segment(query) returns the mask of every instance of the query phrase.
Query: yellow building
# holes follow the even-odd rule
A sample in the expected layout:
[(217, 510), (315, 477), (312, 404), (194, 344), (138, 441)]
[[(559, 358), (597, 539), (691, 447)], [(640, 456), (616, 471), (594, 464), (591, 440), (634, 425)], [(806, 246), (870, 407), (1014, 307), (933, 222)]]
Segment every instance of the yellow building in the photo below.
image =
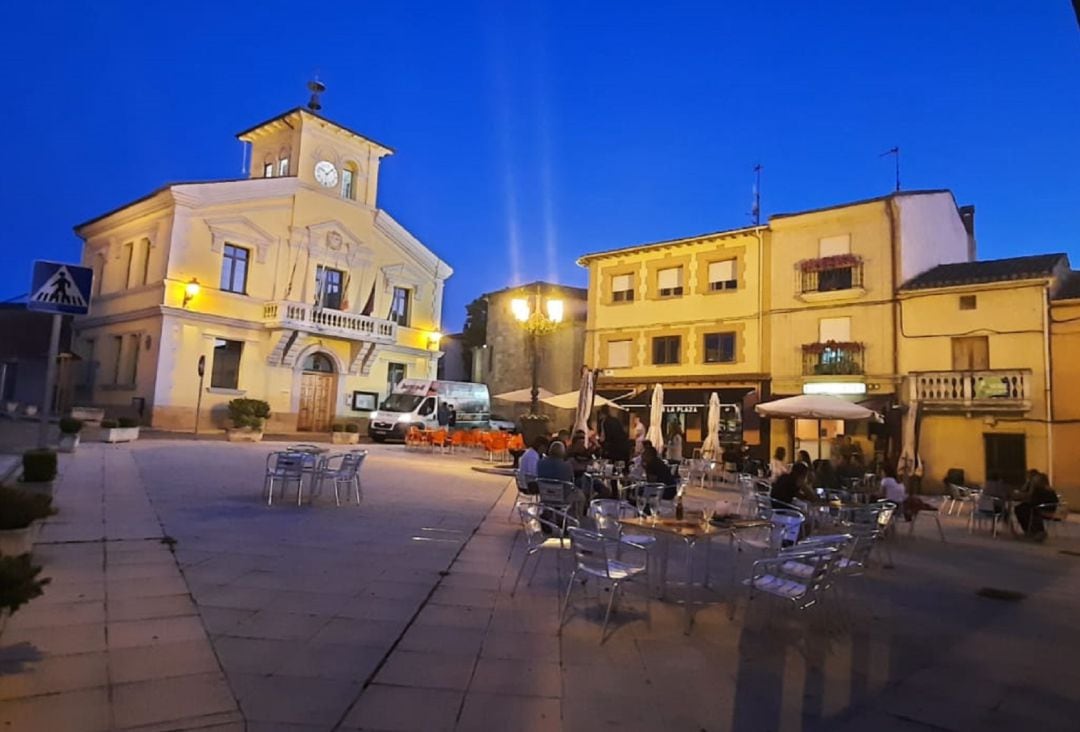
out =
[[(966, 261), (973, 256), (972, 211), (959, 208), (949, 190), (909, 191), (810, 211), (774, 215), (768, 220), (771, 236), (768, 308), (771, 390), (775, 396), (817, 393), (849, 396), (887, 415), (897, 404), (897, 389), (904, 373), (898, 362), (897, 291), (903, 282), (940, 263)], [(784, 420), (772, 420), (772, 443), (791, 450), (806, 449), (813, 458), (831, 456), (828, 441), (845, 432), (862, 443), (866, 454), (891, 453), (894, 460), (900, 453), (897, 415), (889, 415), (889, 428), (826, 421), (820, 424), (815, 420), (797, 420), (794, 425)]]
[(1080, 505), (1080, 438), (1080, 273), (1072, 272), (1062, 278), (1059, 287), (1054, 291), (1050, 305), (1052, 410), (1053, 422), (1051, 437), (1053, 452), (1053, 486), (1074, 506)]
[(765, 293), (762, 287), (762, 264), (769, 241), (766, 227), (753, 227), (640, 245), (585, 255), (578, 262), (589, 269), (588, 315), (585, 352), (586, 364), (604, 370), (598, 381), (599, 393), (610, 396), (632, 393), (636, 396), (624, 402), (646, 413), (651, 388), (657, 383), (664, 384), (667, 415), (666, 434), (678, 423), (688, 443), (701, 442), (710, 394), (717, 391), (725, 407), (722, 428), (733, 440), (742, 437), (753, 444), (760, 442), (752, 407), (763, 392), (768, 370), (763, 345), (768, 338), (764, 320)]
[[(940, 486), (948, 469), (961, 468), (967, 481), (981, 485), (991, 473), (1010, 484), (1021, 485), (1028, 468), (1048, 473), (1056, 487), (1051, 429), (1051, 355), (1048, 305), (1070, 268), (1063, 253), (943, 265), (932, 269), (905, 283), (900, 294), (900, 372), (909, 375), (905, 403), (917, 416), (919, 457), (923, 460), (924, 484)], [(1059, 366), (1064, 364), (1060, 354), (1054, 354)]]
[[(84, 243), (82, 262), (96, 271), (90, 316), (79, 320), (77, 346), (88, 365), (79, 399), (118, 412), (138, 412), (149, 425), (170, 429), (193, 429), (201, 390), (201, 427), (225, 427), (224, 405), (237, 396), (266, 399), (274, 412), (268, 430), (327, 430), (334, 419), (366, 417), (370, 405), (402, 377), (435, 378), (443, 285), (452, 270), (376, 204), (380, 163), (393, 150), (306, 109), (293, 109), (237, 135), (251, 153), (248, 179), (170, 185), (75, 228)], [(205, 375), (200, 379), (198, 363), (205, 358)]]

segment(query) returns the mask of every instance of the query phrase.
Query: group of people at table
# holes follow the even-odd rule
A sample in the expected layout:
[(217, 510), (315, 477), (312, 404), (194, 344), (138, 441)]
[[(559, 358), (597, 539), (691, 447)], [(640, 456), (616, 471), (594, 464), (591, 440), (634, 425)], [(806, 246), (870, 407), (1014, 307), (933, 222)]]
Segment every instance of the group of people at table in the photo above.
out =
[[(1058, 504), (1058, 495), (1050, 488), (1048, 476), (1036, 470), (1029, 470), (1023, 488), (1014, 491), (994, 473), (989, 474), (985, 487), (971, 497), (975, 504), (971, 510), (995, 514), (1006, 519), (1009, 503), (1024, 537), (1039, 541), (1046, 540), (1045, 514)], [(770, 465), (771, 496), (778, 507), (796, 505), (799, 500), (811, 505), (827, 499), (829, 492), (841, 489), (838, 477), (842, 472), (830, 461), (820, 460), (813, 464), (806, 450), (799, 451), (797, 461), (791, 464), (785, 463), (786, 449), (778, 446)], [(937, 511), (937, 507), (908, 492), (907, 488), (893, 467), (885, 466), (876, 471), (879, 486), (873, 498), (881, 498), (897, 504), (906, 520), (911, 521), (921, 511)]]

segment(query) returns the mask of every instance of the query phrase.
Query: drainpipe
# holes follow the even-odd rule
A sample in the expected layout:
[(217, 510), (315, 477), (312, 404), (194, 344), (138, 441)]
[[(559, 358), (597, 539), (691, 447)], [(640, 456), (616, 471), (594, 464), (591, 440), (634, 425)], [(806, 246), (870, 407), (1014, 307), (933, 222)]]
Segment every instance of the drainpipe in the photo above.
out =
[(1054, 484), (1053, 441), (1053, 418), (1052, 385), (1051, 380), (1052, 376), (1051, 363), (1052, 352), (1050, 326), (1050, 286), (1048, 282), (1044, 287), (1043, 328), (1044, 350), (1044, 395), (1047, 431), (1046, 437), (1047, 453), (1047, 475), (1051, 486)]
[[(890, 305), (892, 325), (893, 344), (892, 351), (892, 372), (894, 383), (894, 397), (898, 404), (902, 403), (900, 389), (900, 384), (895, 381), (899, 374), (899, 353), (901, 336), (898, 321), (898, 308), (902, 306), (897, 297), (898, 284), (897, 279), (897, 223), (894, 208), (897, 199), (893, 196), (887, 201), (886, 210), (889, 226), (891, 278), (890, 283)], [(895, 455), (902, 455), (904, 430), (902, 422), (900, 440), (895, 440), (896, 435), (889, 435), (889, 442), (899, 443), (898, 448), (894, 447)], [(886, 461), (891, 462), (892, 457), (887, 450)], [(909, 404), (909, 409), (914, 407)]]
[[(757, 313), (759, 346), (758, 353), (760, 373), (771, 373), (771, 353), (768, 359), (769, 369), (765, 367), (766, 361), (765, 354), (767, 349), (771, 349), (771, 339), (766, 337), (764, 329), (764, 301), (765, 273), (771, 270), (771, 266), (767, 271), (764, 260), (763, 239), (762, 227), (758, 226), (755, 232), (757, 240), (758, 294)], [(766, 459), (771, 455), (771, 421), (766, 420), (759, 420), (759, 442), (764, 448)], [(757, 403), (764, 400), (771, 388), (766, 389), (764, 384), (759, 382), (758, 396)], [(762, 421), (766, 421), (767, 429), (762, 429), (761, 425)]]

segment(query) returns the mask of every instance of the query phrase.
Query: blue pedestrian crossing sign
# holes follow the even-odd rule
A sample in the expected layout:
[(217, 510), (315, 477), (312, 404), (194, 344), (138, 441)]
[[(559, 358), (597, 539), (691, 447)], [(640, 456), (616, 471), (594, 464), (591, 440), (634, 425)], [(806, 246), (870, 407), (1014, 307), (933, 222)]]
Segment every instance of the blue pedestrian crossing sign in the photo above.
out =
[(70, 264), (36, 260), (34, 264), (31, 290), (27, 305), (29, 310), (62, 314), (84, 315), (88, 313), (93, 276), (93, 269)]

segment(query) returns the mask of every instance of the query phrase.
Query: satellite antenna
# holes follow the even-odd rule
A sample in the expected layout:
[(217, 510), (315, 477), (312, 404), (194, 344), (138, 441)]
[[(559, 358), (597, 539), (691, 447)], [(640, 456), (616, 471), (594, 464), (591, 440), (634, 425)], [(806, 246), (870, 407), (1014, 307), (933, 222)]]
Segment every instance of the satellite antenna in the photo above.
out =
[(318, 112), (322, 107), (320, 96), (326, 89), (326, 85), (319, 81), (316, 75), (316, 78), (308, 82), (307, 87), (312, 94), (306, 108), (313, 112)]

